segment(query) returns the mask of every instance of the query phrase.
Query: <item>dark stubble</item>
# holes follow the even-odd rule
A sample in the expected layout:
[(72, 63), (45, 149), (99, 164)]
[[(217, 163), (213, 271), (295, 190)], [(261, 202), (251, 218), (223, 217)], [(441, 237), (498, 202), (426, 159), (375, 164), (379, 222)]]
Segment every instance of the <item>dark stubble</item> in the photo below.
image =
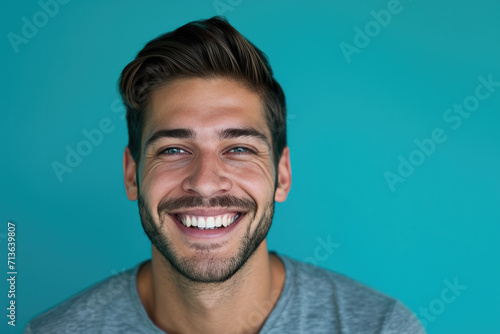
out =
[[(206, 200), (199, 197), (181, 197), (173, 199), (165, 199), (160, 202), (157, 209), (160, 222), (155, 222), (150, 208), (140, 193), (138, 199), (139, 211), (142, 225), (146, 234), (156, 248), (178, 273), (192, 282), (209, 283), (219, 283), (227, 281), (242, 267), (266, 237), (270, 228), (274, 212), (274, 203), (272, 199), (267, 202), (262, 216), (258, 219), (258, 224), (252, 234), (251, 230), (256, 220), (257, 204), (253, 199), (242, 199), (230, 195), (215, 197)], [(238, 248), (236, 255), (226, 258), (220, 258), (213, 256), (211, 252), (222, 245), (217, 244), (209, 246), (198, 244), (189, 245), (197, 250), (197, 258), (189, 258), (181, 256), (168, 235), (162, 233), (165, 217), (174, 210), (188, 209), (193, 207), (231, 207), (246, 212), (244, 219), (249, 219), (252, 223), (248, 224), (246, 232)]]

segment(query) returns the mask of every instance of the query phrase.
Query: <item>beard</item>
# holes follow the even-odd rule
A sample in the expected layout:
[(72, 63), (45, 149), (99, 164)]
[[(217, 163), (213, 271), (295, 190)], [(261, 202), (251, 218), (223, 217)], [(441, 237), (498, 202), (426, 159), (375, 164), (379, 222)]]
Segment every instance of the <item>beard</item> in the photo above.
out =
[(252, 199), (241, 199), (230, 195), (215, 197), (208, 200), (198, 197), (182, 197), (174, 199), (165, 199), (160, 202), (157, 210), (160, 221), (156, 222), (153, 217), (151, 209), (139, 192), (138, 200), (139, 211), (143, 229), (152, 243), (165, 259), (180, 275), (193, 282), (204, 283), (222, 283), (231, 278), (236, 272), (240, 270), (266, 237), (270, 229), (274, 213), (274, 202), (272, 198), (266, 203), (264, 211), (258, 220), (258, 224), (252, 233), (251, 228), (253, 223), (248, 223), (246, 232), (239, 245), (235, 255), (223, 258), (214, 255), (213, 251), (220, 247), (220, 244), (205, 245), (197, 244), (189, 245), (198, 252), (194, 258), (183, 257), (175, 246), (171, 237), (162, 232), (166, 214), (174, 210), (196, 207), (226, 207), (237, 208), (246, 212), (244, 219), (248, 219), (252, 222), (256, 222), (257, 203)]

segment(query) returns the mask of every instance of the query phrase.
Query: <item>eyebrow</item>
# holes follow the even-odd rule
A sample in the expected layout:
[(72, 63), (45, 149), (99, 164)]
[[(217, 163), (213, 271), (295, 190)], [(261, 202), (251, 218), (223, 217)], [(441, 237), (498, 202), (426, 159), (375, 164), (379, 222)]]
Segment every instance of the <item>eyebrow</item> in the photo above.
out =
[[(249, 127), (243, 128), (229, 128), (218, 131), (218, 136), (219, 140), (239, 138), (242, 137), (252, 137), (257, 139), (261, 141), (267, 145), (270, 150), (271, 146), (268, 139), (265, 134), (253, 128)], [(193, 140), (196, 139), (196, 135), (191, 129), (181, 128), (175, 129), (162, 129), (157, 131), (147, 140), (146, 144), (146, 148), (161, 138), (191, 139)]]

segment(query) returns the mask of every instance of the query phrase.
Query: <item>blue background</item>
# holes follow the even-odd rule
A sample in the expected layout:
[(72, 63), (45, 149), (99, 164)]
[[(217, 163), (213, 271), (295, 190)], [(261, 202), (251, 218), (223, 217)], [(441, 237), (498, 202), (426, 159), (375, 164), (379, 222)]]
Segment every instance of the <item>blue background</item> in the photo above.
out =
[[(17, 224), (17, 327), (6, 326), (7, 285), (2, 279), (0, 302), (1, 333), (18, 333), (31, 318), (99, 280), (130, 267), (150, 256), (150, 244), (141, 227), (136, 203), (126, 200), (122, 177), (122, 154), (127, 141), (126, 125), (116, 86), (120, 71), (150, 39), (193, 20), (223, 14), (242, 33), (266, 53), (287, 96), (289, 136), (293, 175), (292, 189), (288, 200), (277, 208), (269, 239), (270, 249), (342, 273), (403, 301), (422, 319), (419, 309), (432, 307), (439, 312), (426, 325), (428, 333), (500, 333), (498, 242), (499, 235), (500, 161), (500, 86), (456, 129), (442, 118), (447, 110), (474, 93), (480, 76), (500, 82), (500, 3), (496, 1), (401, 0), (399, 11), (384, 28), (369, 23), (375, 19), (369, 12), (388, 9), (388, 1), (227, 1), (233, 4), (224, 11), (217, 10), (213, 1), (70, 1), (44, 22), (39, 2), (29, 1), (5, 3), (1, 24), (1, 95), (0, 234), (2, 263), (6, 263), (7, 220)], [(61, 183), (52, 167), (54, 161), (65, 164), (67, 144), (74, 149), (85, 137), (81, 132), (97, 128), (103, 119), (109, 119), (113, 128), (71, 172), (63, 174)], [(390, 187), (383, 173), (398, 173), (399, 155), (406, 159), (418, 148), (413, 141), (428, 139), (435, 128), (441, 128), (447, 136), (404, 181)], [(16, 48), (9, 40), (9, 32), (22, 36), (23, 16), (32, 23), (35, 15), (40, 25), (37, 32)], [(355, 46), (356, 27), (364, 31), (368, 23), (371, 41), (346, 58), (340, 47), (342, 42)], [(467, 288), (451, 303), (439, 302), (442, 290), (455, 279)], [(329, 256), (318, 257), (319, 238), (338, 244)]]

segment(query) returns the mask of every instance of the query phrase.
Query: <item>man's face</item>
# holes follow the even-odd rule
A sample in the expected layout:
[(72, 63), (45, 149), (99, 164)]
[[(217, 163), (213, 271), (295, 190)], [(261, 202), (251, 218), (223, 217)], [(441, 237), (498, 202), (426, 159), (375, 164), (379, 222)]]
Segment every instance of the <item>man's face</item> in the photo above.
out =
[[(271, 225), (274, 209), (274, 200), (284, 201), (288, 192), (290, 170), (288, 148), (286, 148), (278, 168), (280, 179), (275, 195), (275, 178), (276, 172), (272, 158), (272, 138), (266, 123), (260, 96), (232, 80), (191, 78), (179, 80), (157, 89), (151, 94), (151, 103), (146, 115), (142, 134), (140, 163), (136, 168), (127, 149), (124, 162), (127, 193), (130, 199), (138, 198), (141, 218), (144, 229), (155, 247), (180, 274), (195, 282), (223, 282), (239, 270), (265, 238)], [(138, 179), (133, 177), (136, 170)]]

